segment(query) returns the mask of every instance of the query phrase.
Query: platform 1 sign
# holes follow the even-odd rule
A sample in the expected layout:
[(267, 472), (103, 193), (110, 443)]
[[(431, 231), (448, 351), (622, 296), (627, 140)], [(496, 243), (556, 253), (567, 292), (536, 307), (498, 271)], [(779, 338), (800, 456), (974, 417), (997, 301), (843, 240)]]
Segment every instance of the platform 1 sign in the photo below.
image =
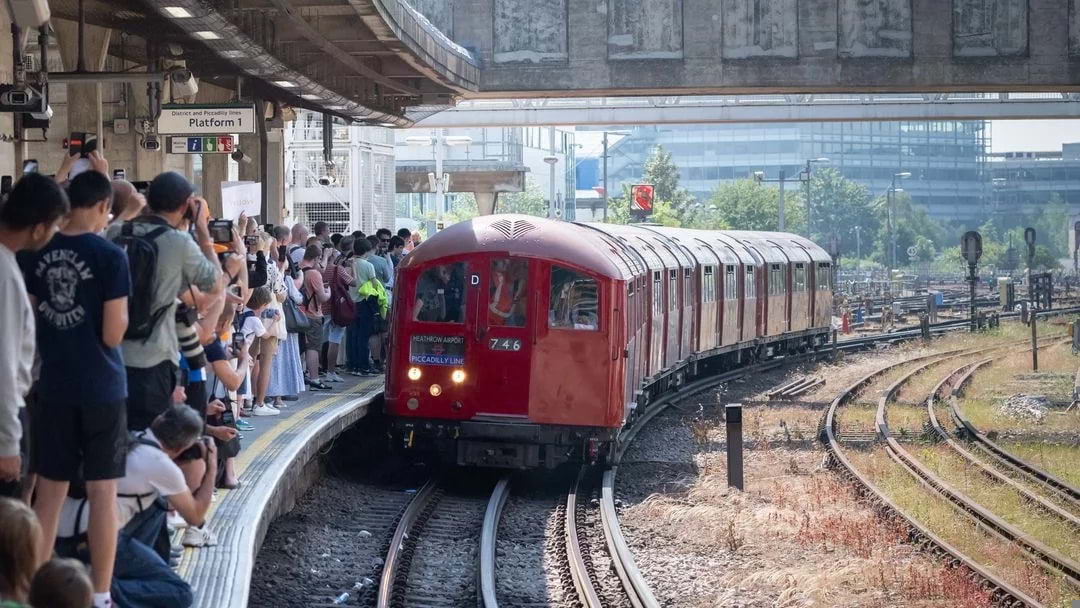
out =
[(190, 104), (168, 104), (163, 106), (157, 122), (157, 133), (166, 135), (233, 134), (248, 134), (255, 133), (255, 107), (249, 104), (232, 104), (212, 105)]
[(230, 134), (223, 136), (208, 136), (170, 137), (169, 152), (175, 154), (211, 154), (220, 153), (229, 154), (235, 151), (235, 140)]

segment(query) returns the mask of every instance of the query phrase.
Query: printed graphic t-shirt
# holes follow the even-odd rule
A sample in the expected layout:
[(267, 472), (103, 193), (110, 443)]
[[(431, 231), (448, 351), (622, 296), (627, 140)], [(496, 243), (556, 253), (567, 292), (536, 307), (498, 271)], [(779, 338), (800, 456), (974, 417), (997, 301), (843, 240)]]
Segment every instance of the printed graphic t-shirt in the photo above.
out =
[(41, 360), (39, 391), (43, 401), (76, 400), (85, 403), (110, 403), (127, 398), (126, 374), (120, 348), (107, 348), (102, 341), (104, 306), (106, 301), (128, 296), (131, 289), (127, 256), (119, 247), (95, 234), (70, 236), (58, 233), (34, 258), (27, 269), (28, 292), (36, 298), (37, 339)]

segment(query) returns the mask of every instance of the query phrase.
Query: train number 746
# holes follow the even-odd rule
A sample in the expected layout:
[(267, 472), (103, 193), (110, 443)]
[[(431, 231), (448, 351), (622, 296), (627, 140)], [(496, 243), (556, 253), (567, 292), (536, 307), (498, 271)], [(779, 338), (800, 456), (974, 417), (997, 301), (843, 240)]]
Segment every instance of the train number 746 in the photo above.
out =
[(521, 339), (509, 338), (489, 338), (489, 349), (499, 351), (520, 351), (522, 347), (522, 343)]

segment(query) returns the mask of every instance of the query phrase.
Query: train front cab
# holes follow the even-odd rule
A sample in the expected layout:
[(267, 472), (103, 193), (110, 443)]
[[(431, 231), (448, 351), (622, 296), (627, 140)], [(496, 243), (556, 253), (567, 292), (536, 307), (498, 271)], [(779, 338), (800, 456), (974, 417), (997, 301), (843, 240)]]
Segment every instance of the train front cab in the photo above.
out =
[(622, 318), (613, 318), (615, 280), (576, 265), (502, 253), (480, 253), (409, 268), (401, 273), (395, 296), (394, 336), (406, 336), (392, 346), (393, 373), (388, 376), (387, 411), (392, 413), (405, 447), (431, 447), (456, 464), (518, 468), (549, 467), (602, 450), (622, 421), (622, 408), (611, 405), (622, 392), (623, 368), (622, 346), (613, 349), (611, 341)]

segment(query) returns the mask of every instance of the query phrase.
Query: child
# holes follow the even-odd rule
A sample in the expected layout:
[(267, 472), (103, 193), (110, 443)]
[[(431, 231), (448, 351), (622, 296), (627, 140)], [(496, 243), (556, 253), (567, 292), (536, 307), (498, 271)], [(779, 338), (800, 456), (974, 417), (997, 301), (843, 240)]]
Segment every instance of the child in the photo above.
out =
[[(241, 348), (251, 354), (253, 360), (258, 354), (257, 349), (253, 353), (251, 348), (259, 343), (255, 339), (261, 339), (270, 331), (276, 331), (277, 324), (282, 322), (280, 313), (276, 309), (268, 308), (273, 296), (268, 287), (264, 286), (253, 289), (245, 309), (237, 316), (235, 325), (239, 331)], [(252, 414), (256, 416), (271, 416), (279, 414), (279, 410), (271, 405), (257, 402), (251, 410)], [(243, 392), (244, 401), (251, 400), (251, 367), (250, 363), (242, 369), (238, 369), (239, 373), (245, 377), (245, 385), (249, 388)]]
[(41, 531), (38, 521), (32, 510), (23, 502), (7, 498), (0, 498), (0, 605), (9, 606), (25, 600), (37, 562), (38, 541)]
[(33, 577), (30, 588), (29, 601), (34, 608), (85, 608), (91, 604), (93, 591), (85, 566), (79, 560), (67, 558), (54, 558), (44, 564)]

